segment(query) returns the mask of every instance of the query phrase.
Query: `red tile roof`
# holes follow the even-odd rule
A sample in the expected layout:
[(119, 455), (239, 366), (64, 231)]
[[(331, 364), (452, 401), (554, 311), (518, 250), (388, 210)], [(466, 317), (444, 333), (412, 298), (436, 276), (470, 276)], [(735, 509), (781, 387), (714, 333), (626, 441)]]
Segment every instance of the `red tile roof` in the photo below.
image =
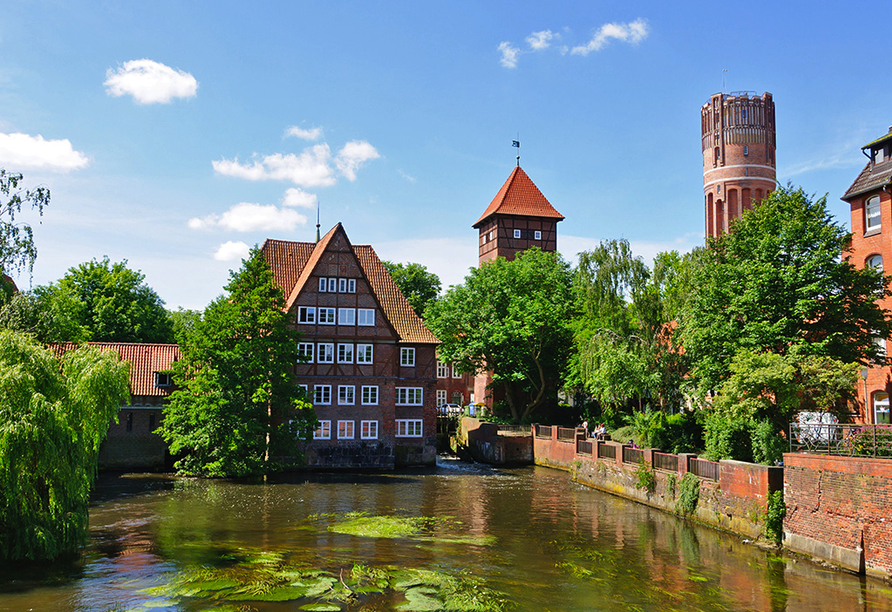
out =
[[(173, 389), (172, 387), (156, 387), (155, 382), (155, 373), (169, 371), (175, 361), (181, 360), (181, 353), (178, 345), (172, 344), (112, 343), (89, 342), (88, 345), (96, 347), (104, 351), (118, 352), (122, 360), (130, 362), (130, 391), (132, 396), (168, 396)], [(66, 352), (77, 349), (78, 345), (70, 343), (50, 346), (56, 355), (60, 357)]]
[(472, 227), (477, 228), (489, 217), (496, 214), (551, 218), (559, 221), (565, 219), (549, 202), (520, 166), (516, 166), (484, 213)]
[[(427, 328), (409, 304), (370, 245), (351, 245), (355, 256), (386, 318), (403, 342), (440, 344), (438, 340)], [(338, 223), (317, 243), (296, 242), (267, 239), (260, 250), (271, 268), (276, 282), (283, 290), (288, 298), (287, 308), (291, 308), (310, 277), (316, 265), (335, 234), (340, 230), (350, 244), (342, 225)]]

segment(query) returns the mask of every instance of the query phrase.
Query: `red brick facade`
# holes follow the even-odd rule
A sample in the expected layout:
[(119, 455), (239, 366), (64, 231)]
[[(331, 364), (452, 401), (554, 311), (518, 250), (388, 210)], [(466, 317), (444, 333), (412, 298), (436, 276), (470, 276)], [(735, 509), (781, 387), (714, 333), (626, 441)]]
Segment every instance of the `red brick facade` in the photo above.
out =
[(775, 150), (776, 146), (774, 105), (772, 95), (766, 92), (760, 97), (743, 92), (728, 94), (716, 93), (701, 109), (701, 124), (706, 230), (706, 237), (715, 237), (729, 230), (730, 223), (772, 191), (776, 185), (776, 167)]

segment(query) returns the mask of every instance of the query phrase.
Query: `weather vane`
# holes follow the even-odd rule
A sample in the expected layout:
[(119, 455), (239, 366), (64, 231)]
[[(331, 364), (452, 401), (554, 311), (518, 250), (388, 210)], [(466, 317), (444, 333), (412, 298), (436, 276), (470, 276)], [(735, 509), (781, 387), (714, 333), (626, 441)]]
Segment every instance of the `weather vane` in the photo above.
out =
[(517, 155), (516, 158), (516, 165), (519, 167), (520, 154), (519, 149), (520, 151), (520, 147), (519, 134), (518, 135), (518, 139), (512, 141), (512, 147), (514, 147), (518, 149)]

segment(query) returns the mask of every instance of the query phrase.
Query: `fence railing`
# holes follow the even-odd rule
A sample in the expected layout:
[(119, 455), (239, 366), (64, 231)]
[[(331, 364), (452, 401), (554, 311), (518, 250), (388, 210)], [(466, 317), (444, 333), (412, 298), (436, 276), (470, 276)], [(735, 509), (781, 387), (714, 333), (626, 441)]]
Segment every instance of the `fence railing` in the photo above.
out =
[(552, 426), (537, 425), (535, 434), (537, 438), (542, 438), (551, 439), (552, 435)]
[(558, 434), (557, 438), (561, 441), (571, 441), (576, 439), (576, 429), (558, 427)]
[(593, 443), (591, 440), (579, 439), (577, 441), (577, 446), (576, 450), (577, 454), (584, 454), (593, 455)]
[(653, 452), (653, 467), (657, 469), (674, 472), (678, 472), (678, 456), (674, 454), (663, 453), (659, 452)]
[(802, 452), (843, 456), (892, 458), (892, 425), (887, 424), (871, 425), (831, 424), (818, 423), (812, 424), (801, 424), (795, 423), (790, 425), (790, 452)]
[(629, 463), (640, 464), (644, 462), (644, 450), (623, 446), (623, 463)]
[(699, 477), (716, 481), (720, 481), (720, 464), (717, 462), (700, 459), (691, 457), (689, 460), (688, 471)]
[(614, 461), (616, 460), (616, 446), (602, 443), (597, 443), (597, 452), (598, 458), (610, 459)]

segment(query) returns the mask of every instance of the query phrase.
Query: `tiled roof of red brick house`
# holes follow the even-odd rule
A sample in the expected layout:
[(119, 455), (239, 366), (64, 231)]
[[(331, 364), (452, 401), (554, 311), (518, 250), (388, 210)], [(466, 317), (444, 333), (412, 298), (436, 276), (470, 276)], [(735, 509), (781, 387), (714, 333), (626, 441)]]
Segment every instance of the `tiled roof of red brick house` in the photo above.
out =
[[(386, 317), (403, 342), (439, 344), (439, 340), (430, 332), (409, 304), (370, 245), (351, 245), (354, 253), (370, 286)], [(337, 230), (343, 231), (340, 222), (317, 243), (297, 242), (267, 239), (261, 248), (264, 257), (271, 267), (275, 281), (284, 291), (288, 299), (287, 306), (289, 310), (306, 284), (316, 264)]]
[[(870, 159), (862, 171), (841, 199), (845, 201), (850, 201), (859, 195), (878, 188), (892, 184), (892, 158), (885, 158), (882, 162), (875, 163)], [(862, 150), (874, 149), (892, 139), (892, 127), (889, 133), (863, 146)]]
[(517, 165), (483, 214), (472, 227), (477, 228), (488, 218), (497, 214), (551, 218), (559, 221), (565, 219), (549, 202), (525, 172)]
[[(101, 350), (117, 352), (122, 360), (130, 362), (130, 391), (132, 396), (168, 396), (173, 389), (172, 385), (158, 386), (156, 380), (155, 373), (170, 371), (174, 363), (181, 358), (181, 353), (178, 345), (172, 344), (112, 343), (89, 342), (88, 345), (97, 347)], [(60, 357), (67, 352), (75, 349), (79, 346), (70, 342), (49, 347), (55, 354)]]

